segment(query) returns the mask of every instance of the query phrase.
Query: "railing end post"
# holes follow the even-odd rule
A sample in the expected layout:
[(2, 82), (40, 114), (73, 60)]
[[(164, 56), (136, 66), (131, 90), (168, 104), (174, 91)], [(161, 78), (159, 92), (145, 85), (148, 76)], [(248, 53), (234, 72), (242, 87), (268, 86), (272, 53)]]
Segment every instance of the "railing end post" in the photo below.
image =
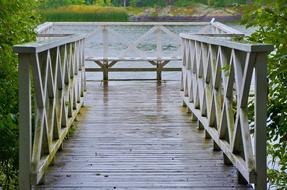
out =
[(31, 164), (30, 166), (31, 160), (32, 143), (31, 114), (31, 92), (30, 69), (30, 61), (31, 55), (27, 54), (23, 54), (19, 53), (19, 65), (18, 69), (19, 77), (19, 111), (20, 115), (19, 120), (19, 190), (26, 190), (31, 189), (31, 182), (30, 178), (31, 170)]

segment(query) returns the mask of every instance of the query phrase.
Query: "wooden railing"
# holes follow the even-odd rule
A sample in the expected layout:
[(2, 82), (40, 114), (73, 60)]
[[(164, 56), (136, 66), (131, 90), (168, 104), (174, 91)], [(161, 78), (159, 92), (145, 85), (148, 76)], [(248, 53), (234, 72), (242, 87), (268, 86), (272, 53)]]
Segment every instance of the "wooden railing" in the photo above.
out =
[[(198, 35), (182, 34), (183, 48), (183, 58), (182, 74), (182, 84), (185, 104), (193, 114), (200, 122), (200, 126), (206, 130), (207, 137), (211, 137), (215, 142), (216, 147), (223, 150), (227, 163), (233, 163), (248, 182), (256, 182), (259, 188), (265, 184), (266, 140), (265, 141), (266, 108), (266, 56), (272, 47), (264, 45), (248, 45), (220, 40), (206, 36), (228, 37), (241, 34), (224, 25), (211, 23), (195, 23), (205, 27)], [(48, 167), (52, 162), (82, 105), (85, 88), (85, 50), (86, 38), (99, 34), (94, 31), (85, 35), (48, 33), (57, 29), (50, 23), (40, 30), (43, 38), (39, 42), (15, 46), (14, 50), (19, 54), (19, 100), (20, 118), (19, 122), (20, 132), (20, 189), (29, 189), (32, 184), (39, 184), (42, 180)], [(161, 23), (140, 23), (151, 27), (135, 41), (126, 43), (127, 49), (134, 49), (134, 51), (142, 51), (136, 46), (147, 36), (153, 33), (161, 40), (159, 33), (166, 33), (169, 37), (181, 41), (180, 37), (171, 31)], [(255, 69), (255, 134), (255, 144), (252, 144), (249, 130), (248, 111), (247, 103), (249, 98), (252, 75)], [(114, 46), (109, 42), (107, 33), (117, 32), (109, 29), (115, 23), (92, 23), (102, 30), (103, 44), (102, 43), (104, 62), (109, 55), (104, 53), (108, 48)], [(157, 64), (156, 72), (163, 71), (163, 67), (167, 64), (162, 56), (162, 41), (157, 39), (158, 44), (155, 48), (157, 55), (155, 60), (143, 57), (152, 64)], [(123, 23), (119, 25), (139, 27), (139, 23)], [(134, 54), (121, 58), (136, 60)], [(208, 27), (213, 28), (213, 32), (207, 33)], [(156, 61), (160, 61), (163, 66), (159, 68)], [(179, 23), (168, 23), (167, 25), (175, 26)], [(144, 71), (151, 71), (147, 68), (138, 68)], [(114, 63), (108, 62), (110, 68)], [(119, 34), (113, 35), (120, 39)], [(183, 23), (187, 25), (191, 23)]]
[(226, 164), (232, 164), (239, 170), (239, 178), (241, 182), (255, 183), (256, 189), (261, 190), (266, 189), (266, 112), (267, 90), (267, 62), (267, 56), (273, 47), (269, 45), (257, 44), (246, 44), (202, 36), (185, 34), (181, 34), (183, 46), (182, 83), (182, 95), (184, 103), (191, 115), (193, 120), (198, 120), (199, 129), (204, 129), (206, 134), (206, 138), (211, 138), (214, 142), (214, 150), (223, 150), (224, 159)]
[[(103, 80), (109, 80), (109, 72), (144, 72), (157, 71), (157, 80), (161, 80), (161, 75), (162, 71), (180, 71), (179, 65), (175, 64), (168, 64), (171, 62), (176, 62), (181, 61), (182, 57), (181, 52), (182, 51), (181, 42), (179, 35), (183, 28), (175, 30), (178, 27), (183, 27), (190, 32), (202, 35), (229, 38), (233, 36), (243, 36), (244, 34), (219, 22), (210, 21), (212, 22), (144, 22), (140, 23), (132, 22), (93, 23), (74, 23), (76, 22), (68, 23), (56, 22), (51, 24), (51, 23), (38, 27), (38, 36), (45, 39), (50, 37), (51, 38), (60, 37), (64, 35), (70, 35), (71, 31), (76, 32), (83, 32), (83, 30), (88, 34), (87, 41), (87, 47), (97, 47), (94, 51), (90, 48), (86, 55), (87, 56), (86, 60), (97, 64), (98, 68), (88, 62), (87, 72), (103, 72)], [(126, 61), (138, 62), (140, 61), (149, 63), (153, 66), (143, 68), (142, 66), (126, 67), (114, 67), (120, 62), (128, 62)], [(168, 48), (172, 46), (172, 51)]]
[(46, 41), (14, 46), (14, 51), (19, 54), (19, 104), (20, 118), (19, 122), (20, 134), (20, 169), (19, 171), (20, 179), (19, 183), (20, 189), (30, 189), (32, 184), (37, 184), (41, 182), (50, 163), (52, 163), (56, 153), (61, 147), (63, 141), (67, 134), (83, 103), (85, 87), (84, 45), (84, 40), (83, 36), (72, 36), (68, 38), (61, 38), (60, 40)]

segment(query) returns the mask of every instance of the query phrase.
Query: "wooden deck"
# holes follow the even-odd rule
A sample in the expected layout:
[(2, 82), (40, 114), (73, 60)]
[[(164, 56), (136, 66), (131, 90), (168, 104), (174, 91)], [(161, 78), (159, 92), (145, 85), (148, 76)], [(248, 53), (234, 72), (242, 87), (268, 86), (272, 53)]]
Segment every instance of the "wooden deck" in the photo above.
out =
[(250, 189), (246, 186), (238, 185), (236, 168), (224, 165), (222, 153), (214, 151), (212, 141), (204, 138), (203, 132), (197, 129), (196, 123), (192, 123), (189, 116), (182, 106), (182, 101), (180, 97), (180, 86), (179, 81), (167, 81), (159, 83), (155, 81), (111, 81), (106, 84), (94, 81), (87, 81), (88, 89), (84, 107), (78, 117), (75, 132), (64, 143), (64, 149), (58, 152), (53, 166), (49, 167), (44, 185), (35, 187), (35, 189), (164, 189), (210, 189), (214, 190)]

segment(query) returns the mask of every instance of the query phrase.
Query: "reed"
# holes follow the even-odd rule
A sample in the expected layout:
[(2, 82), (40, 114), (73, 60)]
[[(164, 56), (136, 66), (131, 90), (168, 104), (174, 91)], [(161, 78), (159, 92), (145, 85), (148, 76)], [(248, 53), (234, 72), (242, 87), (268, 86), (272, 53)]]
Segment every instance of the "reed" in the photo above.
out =
[(97, 21), (128, 21), (128, 15), (127, 11), (123, 8), (113, 7), (100, 7), (96, 6), (76, 5), (69, 5), (71, 6), (67, 6), (53, 9), (46, 9), (48, 10), (41, 9), (40, 12), (44, 21)]

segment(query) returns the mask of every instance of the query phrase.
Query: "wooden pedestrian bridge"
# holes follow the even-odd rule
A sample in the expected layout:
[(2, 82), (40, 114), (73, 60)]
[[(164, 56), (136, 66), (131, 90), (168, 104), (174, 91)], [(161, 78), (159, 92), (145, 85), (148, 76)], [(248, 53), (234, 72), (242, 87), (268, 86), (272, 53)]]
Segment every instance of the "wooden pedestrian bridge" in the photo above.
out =
[[(46, 23), (37, 27), (38, 38), (36, 42), (14, 46), (14, 51), (19, 54), (20, 165), (19, 178), (20, 189), (155, 189), (210, 189), (214, 190), (245, 189), (266, 190), (266, 143), (267, 55), (273, 50), (271, 45), (244, 43), (233, 40), (244, 34), (223, 24), (214, 21), (201, 23)], [(156, 80), (131, 80), (146, 76), (152, 79), (155, 72)], [(120, 76), (131, 76), (130, 80), (117, 80)], [(164, 75), (171, 72), (175, 75)]]

